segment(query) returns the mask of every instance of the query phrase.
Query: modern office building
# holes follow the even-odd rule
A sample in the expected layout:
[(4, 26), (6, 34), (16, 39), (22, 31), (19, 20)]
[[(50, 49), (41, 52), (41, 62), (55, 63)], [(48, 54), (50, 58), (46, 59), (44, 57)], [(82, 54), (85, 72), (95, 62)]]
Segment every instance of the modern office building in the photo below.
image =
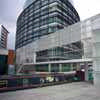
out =
[[(17, 72), (23, 72), (27, 70), (27, 71), (31, 72), (31, 73), (35, 71), (41, 72), (50, 72), (54, 71), (59, 72), (65, 72), (72, 71), (78, 69), (85, 69), (85, 80), (88, 80), (88, 70), (93, 70), (94, 81), (94, 85), (100, 87), (100, 48), (100, 14), (97, 15), (86, 20), (82, 22), (79, 22), (75, 24), (68, 27), (66, 27), (62, 30), (55, 32), (56, 33), (46, 35), (39, 39), (20, 48), (16, 49), (16, 56)], [(40, 61), (38, 62), (36, 61), (38, 53), (39, 52), (54, 48), (58, 48), (59, 47), (63, 48), (62, 47), (66, 49), (63, 56), (67, 56), (65, 57), (70, 59), (65, 60), (43, 61), (42, 62)], [(79, 58), (77, 57), (78, 55), (79, 57)], [(60, 51), (59, 53), (61, 54)], [(44, 52), (44, 54), (43, 57), (45, 54)]]
[(75, 23), (79, 21), (81, 21), (80, 20), (79, 16), (77, 12), (73, 6), (70, 2), (70, 0), (26, 0), (24, 7), (24, 9), (20, 15), (17, 21), (17, 25), (16, 42), (16, 49), (19, 48), (20, 48), (40, 38), (45, 35), (47, 35), (55, 32), (66, 27)]
[[(48, 36), (49, 34), (53, 34), (55, 32), (59, 30), (64, 29), (64, 27), (68, 27), (70, 25), (74, 24), (80, 20), (79, 16), (77, 12), (71, 3), (71, 1), (69, 0), (26, 0), (26, 1), (23, 12), (20, 15), (17, 22), (17, 26), (16, 41), (16, 50), (25, 46), (35, 41), (40, 39), (44, 36)], [(40, 51), (37, 51), (36, 56), (36, 61), (39, 62), (59, 60), (64, 60), (68, 59), (77, 58), (78, 59), (82, 57), (81, 54), (80, 55), (77, 51), (75, 56), (70, 56), (72, 55), (71, 53), (67, 54), (63, 54), (66, 52), (66, 49), (67, 48), (58, 46), (59, 47), (56, 47)], [(81, 45), (81, 43), (79, 42), (77, 42), (76, 45)], [(29, 59), (26, 59), (27, 62), (29, 62)], [(36, 45), (38, 45), (37, 43)]]
[(8, 33), (9, 33), (7, 29), (2, 25), (0, 25), (0, 75), (8, 74), (7, 73), (8, 65), (7, 64), (8, 54), (7, 45), (7, 41)]
[(7, 41), (8, 33), (9, 33), (7, 29), (2, 25), (0, 25), (0, 49), (7, 49)]
[[(100, 58), (100, 14), (97, 15), (86, 20), (82, 22), (78, 22), (79, 18), (77, 13), (71, 4), (68, 0), (31, 0), (27, 0), (25, 6), (24, 5), (24, 10), (19, 17), (17, 23), (16, 45), (16, 65), (17, 65), (16, 69), (18, 73), (20, 72), (25, 73), (26, 71), (30, 73), (31, 74), (35, 72), (65, 72), (74, 71), (82, 69), (86, 70), (85, 71), (85, 81), (89, 80), (88, 76), (89, 70), (93, 70), (94, 82), (96, 86), (100, 87)], [(71, 14), (75, 17), (70, 16), (69, 12), (73, 12), (73, 14)], [(60, 9), (64, 13), (60, 14)], [(55, 8), (51, 10), (50, 10), (53, 6)], [(44, 10), (48, 11), (46, 14)], [(45, 13), (44, 15), (41, 13)], [(52, 19), (52, 21), (50, 20), (48, 19)], [(68, 12), (64, 11), (67, 10)], [(40, 6), (35, 6), (38, 5)], [(73, 24), (75, 25), (70, 25)], [(61, 29), (63, 30), (58, 30)]]

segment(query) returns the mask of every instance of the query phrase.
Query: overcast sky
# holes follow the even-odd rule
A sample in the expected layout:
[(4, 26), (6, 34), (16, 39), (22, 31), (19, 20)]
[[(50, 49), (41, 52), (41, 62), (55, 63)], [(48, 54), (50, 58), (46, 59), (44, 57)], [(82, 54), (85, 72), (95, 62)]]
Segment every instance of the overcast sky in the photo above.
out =
[[(25, 1), (26, 0), (0, 0), (0, 24), (3, 24), (8, 30), (10, 32), (8, 42), (8, 48), (13, 49), (14, 49), (15, 40), (16, 26), (16, 21), (18, 16), (22, 10), (23, 5)], [(75, 7), (78, 12), (81, 19), (82, 20), (86, 19), (90, 17), (100, 13), (100, 0), (73, 0), (74, 4)]]

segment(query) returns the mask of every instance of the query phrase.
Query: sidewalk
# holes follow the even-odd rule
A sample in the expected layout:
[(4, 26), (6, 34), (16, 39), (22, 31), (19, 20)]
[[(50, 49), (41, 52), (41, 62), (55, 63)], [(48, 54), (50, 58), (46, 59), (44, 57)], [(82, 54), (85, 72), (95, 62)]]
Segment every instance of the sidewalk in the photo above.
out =
[(94, 86), (90, 84), (84, 82), (81, 82), (77, 83), (73, 83), (61, 85), (53, 86), (46, 87), (33, 89), (25, 90), (23, 90), (15, 92), (1, 93), (0, 96), (0, 100), (100, 100), (100, 92), (97, 92)]

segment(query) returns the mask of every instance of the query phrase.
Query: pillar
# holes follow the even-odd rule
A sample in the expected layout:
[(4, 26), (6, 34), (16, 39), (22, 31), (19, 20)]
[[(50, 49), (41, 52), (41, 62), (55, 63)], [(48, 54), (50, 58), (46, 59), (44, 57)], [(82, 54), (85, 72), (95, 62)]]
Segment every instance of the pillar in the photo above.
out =
[(33, 61), (35, 65), (36, 62), (36, 52), (34, 52), (33, 55)]
[(76, 65), (76, 69), (79, 70), (81, 69), (80, 64), (81, 63), (77, 63)]
[(71, 62), (70, 67), (71, 67), (71, 71), (73, 71), (73, 64)]
[(62, 64), (59, 64), (59, 72), (62, 72)]
[(88, 76), (88, 63), (85, 63), (85, 81), (88, 81), (89, 77)]
[(48, 71), (51, 72), (51, 64), (48, 64)]

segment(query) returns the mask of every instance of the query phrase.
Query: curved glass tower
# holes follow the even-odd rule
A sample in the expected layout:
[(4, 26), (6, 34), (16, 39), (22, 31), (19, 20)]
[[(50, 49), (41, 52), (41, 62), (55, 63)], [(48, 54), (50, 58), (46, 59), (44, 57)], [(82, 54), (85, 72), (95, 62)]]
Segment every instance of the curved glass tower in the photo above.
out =
[(37, 40), (38, 39), (42, 36), (47, 35), (51, 33), (55, 32), (60, 29), (64, 29), (63, 28), (73, 24), (79, 21), (81, 21), (80, 20), (79, 16), (77, 12), (73, 6), (70, 2), (70, 0), (26, 0), (23, 11), (20, 15), (17, 21), (17, 25), (16, 40), (16, 49), (24, 46), (28, 44), (33, 41)]

